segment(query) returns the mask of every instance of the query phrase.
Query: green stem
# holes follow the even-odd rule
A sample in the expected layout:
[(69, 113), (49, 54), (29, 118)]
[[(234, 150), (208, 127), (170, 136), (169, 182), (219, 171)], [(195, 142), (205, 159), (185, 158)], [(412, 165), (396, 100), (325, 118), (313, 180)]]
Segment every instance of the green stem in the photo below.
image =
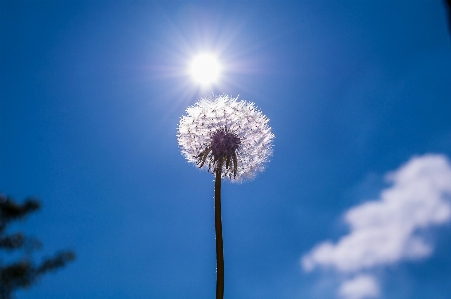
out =
[(221, 208), (221, 175), (222, 165), (219, 165), (216, 170), (215, 187), (215, 222), (216, 244), (216, 249), (217, 271), (216, 298), (217, 299), (223, 299), (224, 295), (224, 263), (223, 244), (222, 231)]

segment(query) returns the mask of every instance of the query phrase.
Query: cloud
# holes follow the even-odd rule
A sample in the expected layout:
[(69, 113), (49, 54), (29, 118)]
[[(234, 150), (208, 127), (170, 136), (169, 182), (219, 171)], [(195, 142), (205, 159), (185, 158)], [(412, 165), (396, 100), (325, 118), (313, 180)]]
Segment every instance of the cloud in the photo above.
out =
[[(392, 185), (381, 191), (378, 200), (369, 201), (352, 208), (345, 213), (344, 219), (350, 227), (350, 232), (335, 243), (328, 241), (321, 243), (308, 253), (302, 257), (301, 262), (303, 269), (308, 272), (318, 268), (331, 268), (346, 274), (356, 274), (382, 266), (393, 264), (405, 260), (417, 260), (431, 256), (434, 247), (424, 239), (424, 230), (432, 226), (443, 224), (451, 220), (451, 164), (445, 156), (429, 154), (423, 156), (415, 157), (395, 171), (387, 174), (385, 178)], [(344, 283), (340, 289), (340, 294), (348, 298), (361, 298), (358, 285), (369, 286), (369, 280), (366, 276), (366, 284), (361, 280), (355, 279)]]
[(380, 293), (379, 285), (376, 280), (372, 276), (363, 274), (352, 279), (345, 281), (341, 286), (339, 290), (339, 295), (345, 298), (353, 299), (374, 298), (378, 297)]

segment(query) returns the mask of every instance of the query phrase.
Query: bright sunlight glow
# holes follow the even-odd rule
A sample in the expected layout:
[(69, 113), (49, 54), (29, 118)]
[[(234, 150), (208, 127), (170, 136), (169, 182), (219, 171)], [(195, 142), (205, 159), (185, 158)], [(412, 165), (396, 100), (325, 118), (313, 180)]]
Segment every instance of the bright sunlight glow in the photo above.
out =
[(194, 59), (191, 65), (190, 71), (192, 76), (196, 81), (202, 85), (207, 85), (215, 82), (219, 75), (221, 69), (218, 61), (213, 55), (209, 54), (201, 54)]

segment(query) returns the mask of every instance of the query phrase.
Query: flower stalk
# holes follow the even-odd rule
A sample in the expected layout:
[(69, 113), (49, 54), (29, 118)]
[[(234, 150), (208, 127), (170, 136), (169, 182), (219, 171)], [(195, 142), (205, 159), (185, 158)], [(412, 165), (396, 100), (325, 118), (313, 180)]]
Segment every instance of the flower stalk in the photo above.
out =
[(217, 265), (216, 269), (217, 271), (216, 294), (216, 299), (223, 299), (224, 295), (224, 262), (223, 243), (222, 230), (221, 207), (221, 173), (222, 167), (216, 167), (215, 188), (215, 222), (216, 244), (216, 257)]

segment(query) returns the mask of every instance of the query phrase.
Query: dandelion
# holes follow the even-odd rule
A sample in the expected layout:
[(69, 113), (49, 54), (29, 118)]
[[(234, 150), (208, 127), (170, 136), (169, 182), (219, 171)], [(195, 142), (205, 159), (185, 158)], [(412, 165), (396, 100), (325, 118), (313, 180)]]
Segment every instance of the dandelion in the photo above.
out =
[(256, 174), (264, 170), (264, 166), (272, 153), (272, 141), (274, 137), (268, 124), (269, 119), (258, 110), (252, 102), (240, 101), (236, 98), (229, 98), (226, 94), (212, 99), (202, 99), (186, 110), (187, 114), (180, 119), (177, 136), (182, 153), (187, 160), (211, 172), (215, 175), (217, 170), (221, 168), (221, 177), (229, 179), (233, 182), (240, 182), (244, 180), (254, 178)]
[(235, 182), (240, 182), (254, 178), (258, 173), (263, 171), (264, 167), (272, 153), (272, 143), (274, 136), (268, 124), (269, 120), (253, 103), (239, 100), (225, 95), (201, 100), (186, 110), (187, 114), (181, 118), (178, 128), (177, 137), (181, 151), (188, 161), (212, 173), (215, 177), (215, 220), (216, 242), (217, 276), (216, 299), (222, 299), (224, 291), (224, 267), (221, 210), (221, 182), (222, 178)]

